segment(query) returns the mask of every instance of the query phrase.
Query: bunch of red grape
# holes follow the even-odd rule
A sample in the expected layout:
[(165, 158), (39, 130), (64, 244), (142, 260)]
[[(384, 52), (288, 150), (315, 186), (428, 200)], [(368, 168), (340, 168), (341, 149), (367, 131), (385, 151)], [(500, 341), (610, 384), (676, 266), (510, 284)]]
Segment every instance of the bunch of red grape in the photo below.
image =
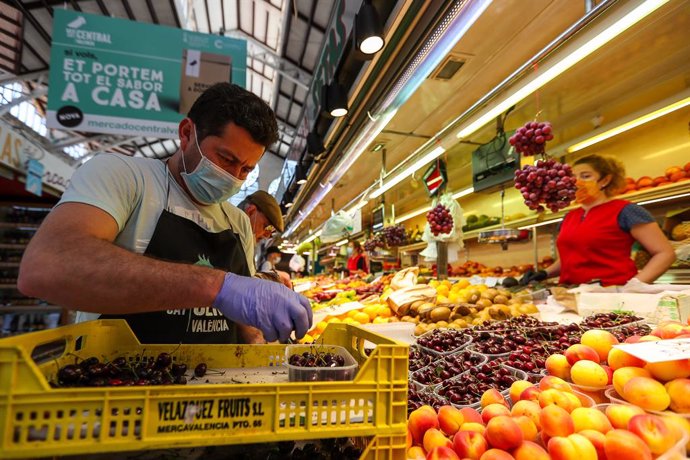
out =
[(560, 163), (554, 160), (538, 160), (536, 166), (528, 165), (515, 172), (515, 186), (522, 194), (525, 204), (531, 209), (541, 212), (545, 209), (540, 203), (545, 204), (553, 213), (568, 206), (575, 199), (576, 180), (569, 165)]
[(407, 237), (405, 229), (402, 225), (398, 224), (399, 225), (388, 226), (383, 229), (384, 238), (387, 246), (392, 247), (401, 246), (405, 244)]
[(518, 129), (509, 139), (510, 144), (514, 146), (516, 151), (526, 156), (531, 156), (545, 153), (545, 143), (553, 139), (552, 127), (549, 122), (527, 122), (524, 126)]
[(440, 234), (447, 234), (452, 231), (454, 223), (452, 215), (450, 214), (450, 210), (445, 206), (439, 203), (431, 210), (427, 214), (427, 220), (430, 226), (430, 230), (434, 236), (438, 236)]
[(370, 238), (365, 241), (363, 245), (365, 251), (370, 252), (374, 252), (377, 248), (381, 248), (385, 247), (385, 243), (383, 235), (379, 233), (376, 233)]

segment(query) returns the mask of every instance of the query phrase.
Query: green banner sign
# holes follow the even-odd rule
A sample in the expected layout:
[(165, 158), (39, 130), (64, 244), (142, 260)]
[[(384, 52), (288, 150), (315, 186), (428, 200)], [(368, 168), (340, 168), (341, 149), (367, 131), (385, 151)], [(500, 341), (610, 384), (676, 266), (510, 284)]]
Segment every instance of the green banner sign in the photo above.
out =
[(164, 138), (177, 138), (178, 123), (184, 117), (199, 94), (215, 82), (230, 81), (245, 88), (247, 52), (246, 41), (172, 28), (55, 8), (52, 40), (47, 125), (53, 128), (93, 132)]

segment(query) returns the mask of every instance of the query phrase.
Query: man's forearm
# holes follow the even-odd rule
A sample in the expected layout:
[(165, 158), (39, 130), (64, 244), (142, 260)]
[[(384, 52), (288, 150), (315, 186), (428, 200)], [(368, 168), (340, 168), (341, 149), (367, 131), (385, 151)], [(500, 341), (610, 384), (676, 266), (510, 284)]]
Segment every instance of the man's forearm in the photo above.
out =
[(108, 314), (118, 314), (209, 306), (222, 285), (225, 273), (219, 270), (193, 265), (165, 262), (129, 252), (106, 241), (90, 237), (61, 238), (57, 245), (43, 242), (32, 242), (27, 249), (20, 270), (19, 289), (27, 295), (40, 298), (52, 303), (73, 309)]
[(654, 254), (643, 268), (636, 276), (636, 278), (645, 283), (652, 283), (664, 273), (665, 273), (668, 268), (675, 260), (675, 253), (659, 252), (661, 253)]

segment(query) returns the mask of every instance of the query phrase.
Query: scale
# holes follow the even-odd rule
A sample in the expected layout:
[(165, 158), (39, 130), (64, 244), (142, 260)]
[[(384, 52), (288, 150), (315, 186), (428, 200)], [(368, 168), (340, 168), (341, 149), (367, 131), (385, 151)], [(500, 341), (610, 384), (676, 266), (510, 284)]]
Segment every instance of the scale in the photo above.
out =
[(531, 232), (527, 230), (523, 230), (509, 229), (505, 228), (505, 213), (504, 206), (505, 190), (504, 185), (501, 185), (500, 191), (501, 203), (501, 228), (499, 229), (480, 232), (478, 239), (478, 243), (493, 244), (500, 244), (504, 251), (508, 249), (508, 243), (521, 243), (528, 242), (531, 236)]

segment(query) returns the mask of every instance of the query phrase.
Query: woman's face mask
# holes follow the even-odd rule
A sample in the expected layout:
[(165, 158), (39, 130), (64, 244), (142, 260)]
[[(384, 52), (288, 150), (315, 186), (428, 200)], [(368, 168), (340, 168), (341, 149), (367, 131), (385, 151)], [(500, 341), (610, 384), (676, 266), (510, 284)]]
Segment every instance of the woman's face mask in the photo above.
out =
[(347, 255), (350, 256), (353, 254), (353, 248), (351, 247), (347, 247)]
[(188, 173), (185, 162), (185, 155), (184, 151), (182, 157), (184, 172), (181, 172), (181, 176), (193, 198), (200, 203), (208, 205), (219, 203), (225, 201), (240, 191), (244, 181), (235, 177), (212, 162), (204, 155), (200, 148), (197, 135), (196, 126), (194, 126), (194, 136), (195, 144), (201, 156), (201, 159), (193, 171)]
[(603, 193), (598, 182), (594, 180), (579, 180), (575, 183), (577, 188), (576, 190), (575, 201), (579, 204), (590, 204), (596, 201)]

